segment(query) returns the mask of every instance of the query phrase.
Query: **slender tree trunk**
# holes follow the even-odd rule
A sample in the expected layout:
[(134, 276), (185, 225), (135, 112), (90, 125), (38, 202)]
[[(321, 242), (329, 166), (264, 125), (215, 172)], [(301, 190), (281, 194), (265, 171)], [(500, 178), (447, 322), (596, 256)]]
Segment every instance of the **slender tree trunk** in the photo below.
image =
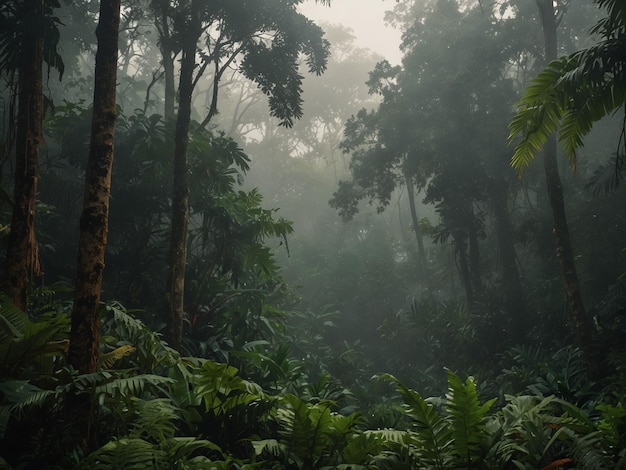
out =
[(187, 252), (188, 212), (189, 191), (187, 179), (187, 163), (188, 135), (190, 126), (191, 104), (193, 89), (193, 74), (197, 44), (200, 33), (200, 23), (198, 15), (198, 6), (196, 0), (191, 1), (191, 20), (185, 35), (182, 54), (179, 90), (179, 105), (175, 133), (174, 172), (172, 203), (172, 213), (169, 260), (168, 293), (167, 292), (169, 313), (167, 337), (171, 346), (176, 349), (180, 348), (182, 340), (182, 328), (184, 305), (185, 272)]
[[(114, 146), (114, 134), (116, 115), (116, 85), (120, 12), (120, 0), (101, 0), (99, 21), (96, 32), (98, 46), (96, 57), (90, 148), (86, 173), (83, 209), (80, 221), (80, 231), (74, 305), (72, 316), (68, 362), (81, 373), (91, 373), (97, 371), (99, 350), (99, 309), (105, 250), (107, 239), (109, 202)], [(94, 431), (93, 422), (93, 408), (90, 396), (77, 397), (75, 413), (86, 413), (77, 423), (84, 427), (85, 444), (88, 448), (93, 442)]]
[(468, 312), (472, 312), (474, 308), (474, 303), (475, 299), (471, 279), (471, 274), (468, 259), (466, 239), (460, 237), (455, 237), (455, 242), (457, 255), (458, 269), (464, 289), (466, 300), (466, 308)]
[[(561, 181), (558, 171), (557, 158), (557, 144), (556, 137), (553, 133), (548, 139), (544, 146), (544, 165), (549, 199), (553, 216), (553, 232), (555, 237), (557, 256), (561, 264), (569, 305), (573, 316), (574, 324), (579, 343), (586, 350), (591, 373), (595, 369), (594, 362), (590, 356), (592, 347), (594, 327), (585, 310), (577, 274), (570, 239), (566, 216), (564, 199)], [(537, 0), (541, 14), (545, 45), (545, 59), (547, 63), (557, 58), (557, 28), (553, 0)]]
[(426, 272), (427, 266), (427, 261), (423, 241), (423, 237), (419, 225), (419, 221), (417, 215), (413, 183), (411, 179), (408, 175), (405, 175), (405, 182), (407, 190), (412, 226), (417, 241), (419, 260), (420, 265), (419, 268), (419, 272), (423, 274)]
[(172, 49), (172, 43), (171, 34), (169, 29), (168, 16), (169, 0), (159, 0), (153, 3), (153, 7), (155, 10), (155, 18), (156, 26), (159, 32), (159, 46), (163, 63), (165, 84), (164, 97), (164, 117), (166, 121), (173, 121), (175, 117), (175, 99), (176, 95), (174, 69), (174, 52)]
[(509, 336), (521, 341), (525, 336), (528, 329), (528, 323), (526, 319), (526, 302), (520, 274), (517, 265), (517, 259), (513, 241), (513, 232), (507, 204), (507, 181), (502, 177), (494, 179), (491, 183), (491, 204), (493, 212), (500, 259), (501, 287), (505, 308), (508, 315), (508, 324)]
[(480, 254), (478, 238), (478, 230), (476, 218), (470, 201), (468, 212), (469, 223), (468, 230), (469, 256), (471, 277), (470, 277), (474, 294), (474, 300), (479, 301), (483, 298), (483, 290), (480, 260)]
[(5, 273), (2, 282), (2, 289), (17, 307), (25, 311), (27, 307), (27, 289), (31, 280), (40, 274), (37, 244), (35, 236), (34, 224), (36, 201), (39, 148), (42, 138), (43, 98), (42, 84), (43, 38), (41, 23), (43, 19), (43, 0), (25, 0), (23, 7), (34, 17), (34, 27), (24, 31), (18, 72), (19, 76), (18, 87), (18, 104), (14, 201), (10, 232), (8, 237)]

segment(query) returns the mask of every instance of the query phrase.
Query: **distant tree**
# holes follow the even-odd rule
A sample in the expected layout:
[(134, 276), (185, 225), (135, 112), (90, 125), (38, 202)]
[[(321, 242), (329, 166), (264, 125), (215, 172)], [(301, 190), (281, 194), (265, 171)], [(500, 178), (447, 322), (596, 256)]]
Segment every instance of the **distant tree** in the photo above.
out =
[[(477, 7), (462, 11), (457, 1), (441, 1), (430, 3), (411, 13), (413, 21), (407, 26), (402, 47), (405, 52), (401, 67), (394, 67), (382, 61), (370, 75), (370, 90), (382, 94), (382, 102), (375, 112), (361, 111), (347, 123), (343, 147), (351, 156), (351, 179), (341, 182), (331, 202), (348, 219), (359, 210), (358, 202), (364, 199), (377, 203), (379, 211), (388, 206), (395, 188), (405, 185), (410, 195), (417, 189), (423, 191), (424, 201), (433, 204), (441, 222), (434, 232), (436, 241), (449, 243), (453, 249), (468, 308), (474, 310), (484, 295), (483, 266), (480, 245), (486, 236), (487, 210), (491, 205), (499, 236), (502, 263), (501, 280), (507, 300), (509, 316), (516, 321), (524, 318), (524, 305), (520, 278), (516, 264), (512, 236), (506, 236), (506, 228), (511, 232), (507, 203), (508, 195), (506, 186), (495, 189), (495, 183), (508, 178), (506, 165), (498, 165), (499, 160), (506, 158), (505, 147), (506, 127), (501, 124), (513, 99), (512, 86), (505, 73), (515, 49), (503, 38), (507, 23)], [(412, 215), (412, 224), (417, 230), (420, 226), (418, 216)], [(475, 45), (470, 54), (464, 46), (469, 43)]]
[[(187, 251), (189, 192), (187, 178), (187, 148), (189, 141), (192, 95), (197, 82), (208, 67), (213, 66), (213, 85), (212, 99), (204, 125), (217, 113), (219, 83), (223, 73), (236, 60), (241, 60), (240, 69), (245, 76), (254, 81), (268, 98), (271, 114), (279, 119), (282, 125), (289, 126), (302, 115), (301, 83), (303, 78), (299, 73), (300, 54), (304, 54), (309, 71), (320, 74), (324, 71), (328, 54), (328, 44), (321, 29), (297, 11), (296, 7), (299, 1), (290, 0), (260, 4), (252, 8), (244, 1), (219, 1), (207, 5), (197, 0), (179, 3), (173, 14), (173, 23), (181, 39), (182, 54), (179, 87), (179, 106), (176, 120), (170, 251), (170, 265), (167, 298), (169, 307), (168, 338), (173, 347), (178, 348), (181, 342), (184, 301), (184, 280)], [(204, 46), (198, 49), (198, 42), (204, 37)], [(196, 57), (200, 59), (196, 69)]]

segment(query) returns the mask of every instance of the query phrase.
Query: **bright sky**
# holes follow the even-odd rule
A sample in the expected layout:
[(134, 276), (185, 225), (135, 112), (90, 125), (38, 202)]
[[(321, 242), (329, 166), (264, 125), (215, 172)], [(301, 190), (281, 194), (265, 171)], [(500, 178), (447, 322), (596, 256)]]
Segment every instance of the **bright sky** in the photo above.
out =
[(394, 64), (400, 62), (401, 55), (399, 48), (401, 32), (385, 24), (384, 17), (386, 10), (392, 10), (395, 4), (395, 0), (332, 0), (330, 7), (321, 5), (313, 0), (308, 0), (301, 5), (302, 12), (312, 19), (319, 22), (340, 23), (352, 29), (356, 37), (357, 46), (370, 49), (380, 54)]

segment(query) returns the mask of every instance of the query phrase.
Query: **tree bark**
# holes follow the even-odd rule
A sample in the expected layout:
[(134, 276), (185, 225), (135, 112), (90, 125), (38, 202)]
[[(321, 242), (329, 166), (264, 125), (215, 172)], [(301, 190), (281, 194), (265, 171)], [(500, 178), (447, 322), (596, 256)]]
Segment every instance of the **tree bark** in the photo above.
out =
[[(97, 372), (99, 351), (99, 310), (105, 251), (107, 240), (109, 201), (114, 150), (114, 133), (116, 117), (116, 85), (120, 12), (120, 0), (101, 0), (99, 21), (96, 31), (98, 47), (96, 55), (93, 107), (90, 147), (85, 182), (83, 209), (81, 217), (74, 305), (72, 313), (68, 363), (82, 374)], [(94, 409), (90, 395), (75, 396), (74, 415), (84, 414), (76, 422), (81, 429), (85, 447), (90, 448), (94, 441)]]
[(43, 0), (26, 0), (23, 6), (34, 18), (34, 27), (27, 29), (23, 32), (22, 43), (18, 73), (18, 107), (16, 141), (16, 154), (14, 200), (10, 232), (8, 238), (4, 277), (2, 281), (2, 289), (19, 309), (27, 310), (27, 289), (31, 281), (40, 274), (38, 251), (34, 228), (36, 202), (39, 147), (42, 140), (43, 99), (42, 82), (43, 50)]
[[(544, 168), (546, 179), (549, 199), (553, 217), (553, 232), (556, 243), (556, 252), (562, 269), (567, 296), (573, 318), (575, 329), (579, 343), (587, 353), (587, 361), (590, 367), (590, 372), (593, 373), (595, 366), (591, 354), (594, 328), (590, 319), (586, 314), (575, 265), (570, 239), (561, 180), (558, 172), (557, 157), (557, 144), (556, 137), (553, 133), (548, 139), (544, 146)], [(545, 59), (548, 64), (557, 58), (557, 26), (553, 0), (536, 0), (540, 9), (545, 45)]]
[(192, 0), (190, 20), (184, 39), (182, 54), (179, 88), (179, 107), (176, 121), (175, 138), (173, 190), (172, 197), (172, 214), (169, 259), (168, 289), (167, 296), (169, 311), (167, 338), (171, 347), (180, 349), (182, 338), (182, 328), (184, 309), (184, 294), (187, 248), (189, 191), (187, 177), (187, 159), (188, 141), (191, 113), (191, 104), (193, 89), (193, 75), (197, 44), (201, 32), (197, 0)]

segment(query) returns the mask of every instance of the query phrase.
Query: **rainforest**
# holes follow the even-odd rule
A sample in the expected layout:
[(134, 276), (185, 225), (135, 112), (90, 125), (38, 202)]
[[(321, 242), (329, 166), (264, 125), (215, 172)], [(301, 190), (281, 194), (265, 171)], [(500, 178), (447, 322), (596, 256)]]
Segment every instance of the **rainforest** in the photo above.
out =
[[(484, 469), (489, 470), (626, 469), (626, 24), (626, 3), (620, 0), (402, 0), (386, 2), (385, 24), (401, 33), (397, 58), (367, 49), (345, 23), (313, 19), (312, 6), (330, 11), (345, 0), (3, 0), (0, 4), (0, 469)], [(353, 15), (365, 21), (369, 6), (384, 0), (363, 0)]]

